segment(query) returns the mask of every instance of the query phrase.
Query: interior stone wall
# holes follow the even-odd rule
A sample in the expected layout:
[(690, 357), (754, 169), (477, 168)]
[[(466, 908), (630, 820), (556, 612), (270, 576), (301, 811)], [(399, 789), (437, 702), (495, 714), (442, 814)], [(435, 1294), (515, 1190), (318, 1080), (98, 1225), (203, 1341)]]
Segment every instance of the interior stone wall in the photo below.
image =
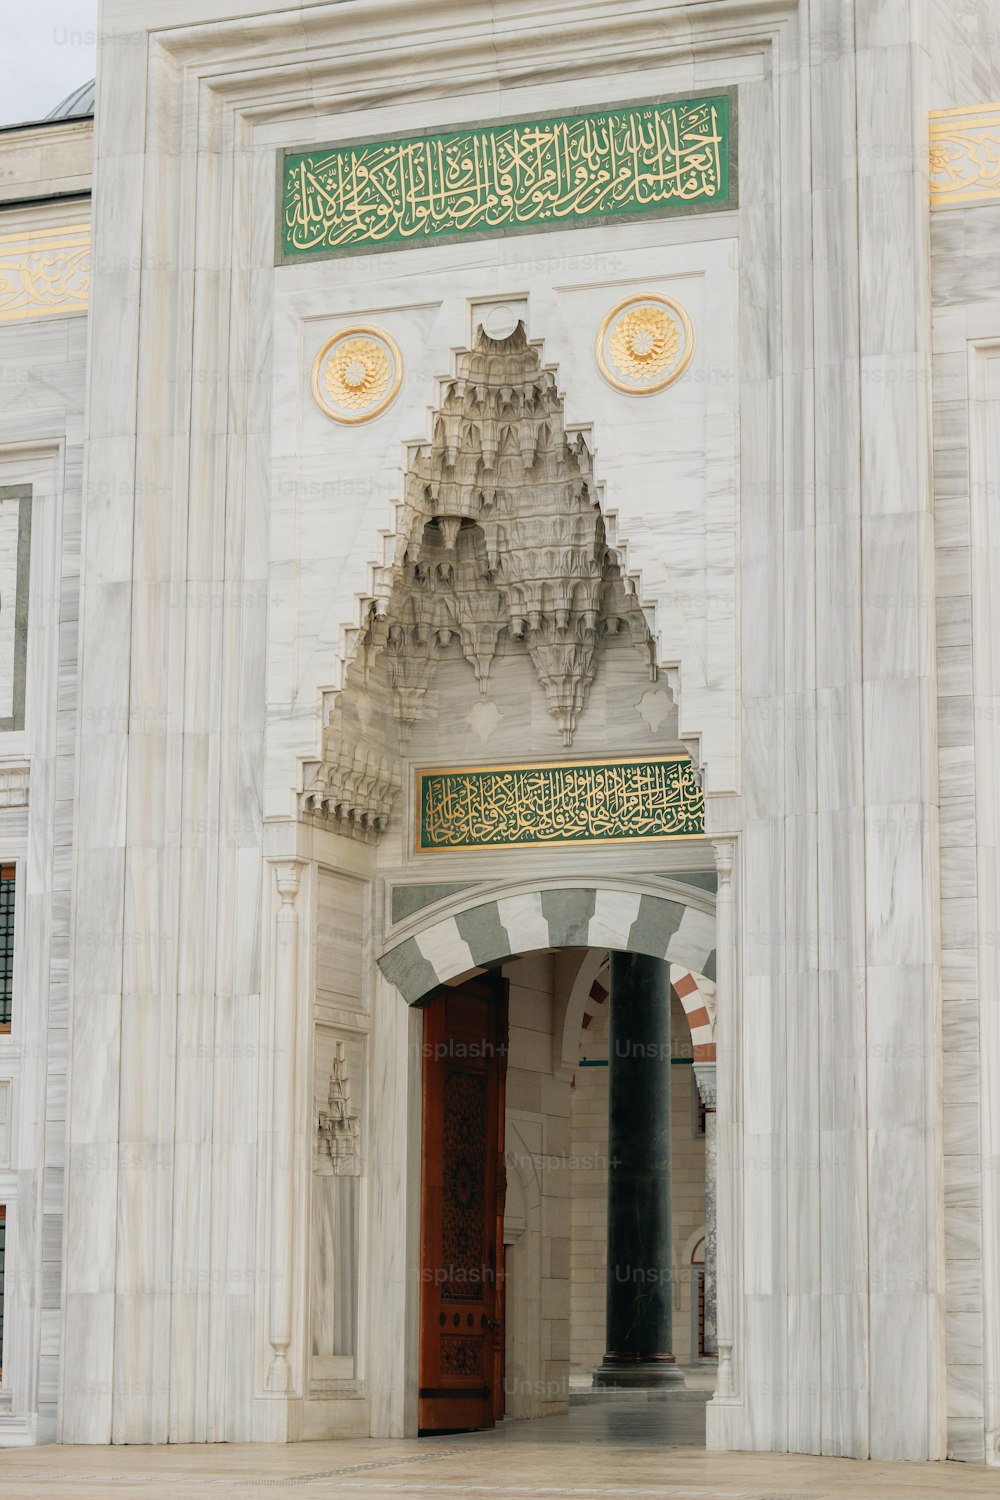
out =
[[(571, 1298), (571, 1363), (574, 1376), (589, 1373), (600, 1363), (604, 1355), (607, 1248), (607, 1192), (608, 1106), (607, 1067), (578, 1067), (574, 1075), (572, 1095), (572, 1154), (575, 1165), (572, 1179)], [(585, 1045), (582, 1049), (589, 1061), (607, 1058), (607, 1027), (602, 1017), (588, 1028)]]
[[(698, 1095), (692, 1066), (674, 1066), (672, 1078), (672, 1221), (674, 1288), (673, 1334), (675, 1356), (680, 1363), (696, 1363), (698, 1351), (692, 1341), (692, 1296), (691, 1251), (705, 1229), (705, 1135), (696, 1133), (694, 1126), (697, 1115), (692, 1106), (692, 1092)], [(673, 1056), (690, 1057), (691, 1042), (690, 1030), (679, 1002), (672, 998)]]

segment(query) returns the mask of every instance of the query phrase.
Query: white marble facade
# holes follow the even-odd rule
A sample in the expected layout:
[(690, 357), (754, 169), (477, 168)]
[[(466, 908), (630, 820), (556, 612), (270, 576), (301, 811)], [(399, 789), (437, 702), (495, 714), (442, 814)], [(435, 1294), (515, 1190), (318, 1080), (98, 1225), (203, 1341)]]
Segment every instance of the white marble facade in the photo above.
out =
[[(1, 735), (0, 755), (31, 793), (0, 808), (1, 857), (24, 861), (19, 1023), (0, 1043), (0, 1175), (10, 1252), (0, 1442), (280, 1441), (331, 1434), (402, 1436), (415, 1431), (420, 1105), (419, 976), (455, 977), (477, 964), (486, 927), (519, 979), (518, 1025), (535, 1035), (512, 1122), (526, 1153), (564, 1148), (586, 986), (544, 987), (539, 950), (626, 945), (642, 911), (657, 911), (664, 956), (714, 975), (718, 1008), (719, 1387), (709, 1409), (709, 1445), (885, 1458), (998, 1460), (1000, 1368), (996, 906), (995, 629), (1000, 303), (995, 204), (930, 213), (926, 166), (927, 112), (1000, 97), (997, 4), (759, 0), (711, 5), (355, 0), (348, 4), (205, 0), (118, 0), (103, 7), (94, 164), (94, 268), (88, 314), (1, 323), (0, 484), (34, 487), (27, 726)], [(515, 307), (592, 454), (607, 535), (644, 610), (658, 673), (620, 636), (602, 651), (571, 754), (690, 750), (705, 782), (707, 841), (447, 855), (414, 852), (414, 768), (560, 756), (561, 736), (523, 650), (504, 648), (483, 696), (457, 647), (441, 661), (408, 744), (391, 732), (384, 663), (362, 663), (358, 642), (373, 600), (388, 598), (406, 478), (457, 358), (496, 307)], [(738, 89), (739, 198), (731, 210), (275, 265), (276, 151), (284, 148), (728, 89)], [(593, 330), (630, 293), (674, 297), (691, 315), (697, 347), (683, 378), (656, 397), (628, 397), (599, 376)], [(551, 1307), (540, 1323), (530, 1295), (510, 1315), (544, 1382), (568, 1365), (569, 1209), (523, 1183), (510, 1231), (524, 1265), (545, 1266)], [(405, 372), (397, 399), (372, 423), (338, 427), (312, 401), (309, 370), (323, 343), (354, 324), (375, 324), (398, 344)], [(303, 795), (337, 725), (346, 722), (382, 759), (368, 780), (395, 802), (385, 832), (369, 835)], [(317, 1124), (346, 1085), (353, 1144), (333, 1163)]]

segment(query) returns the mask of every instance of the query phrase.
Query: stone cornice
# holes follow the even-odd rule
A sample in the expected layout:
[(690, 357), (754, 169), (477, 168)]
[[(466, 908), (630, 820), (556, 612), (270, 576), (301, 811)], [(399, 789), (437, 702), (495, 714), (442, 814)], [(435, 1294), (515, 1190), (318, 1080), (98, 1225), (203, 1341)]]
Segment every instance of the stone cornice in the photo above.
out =
[[(768, 48), (772, 31), (798, 10), (797, 0), (711, 0), (686, 6), (665, 6), (662, 0), (641, 0), (627, 9), (602, 0), (583, 6), (564, 0), (547, 8), (544, 19), (528, 16), (511, 0), (501, 0), (477, 14), (473, 7), (457, 11), (451, 0), (361, 0), (357, 3), (295, 11), (295, 26), (290, 26), (288, 12), (213, 21), (150, 33), (150, 40), (184, 67), (202, 75), (213, 93), (250, 99), (284, 74), (290, 84), (297, 74), (304, 74), (302, 99), (292, 89), (282, 98), (281, 115), (317, 111), (315, 87), (348, 76), (351, 88), (340, 95), (343, 106), (353, 110), (371, 103), (363, 88), (383, 76), (399, 80), (399, 34), (408, 33), (404, 98), (449, 92), (449, 74), (459, 74), (464, 89), (488, 75), (504, 86), (540, 81), (550, 73), (608, 71), (618, 57), (634, 72), (665, 61), (731, 57)], [(119, 30), (137, 30), (123, 16)]]

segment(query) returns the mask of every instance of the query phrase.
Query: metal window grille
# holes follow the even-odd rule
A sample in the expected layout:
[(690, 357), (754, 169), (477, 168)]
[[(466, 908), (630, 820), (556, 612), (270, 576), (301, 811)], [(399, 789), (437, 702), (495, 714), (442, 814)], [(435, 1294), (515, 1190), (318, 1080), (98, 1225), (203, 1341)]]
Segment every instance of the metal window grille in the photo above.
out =
[(11, 1024), (12, 1006), (15, 908), (15, 868), (12, 864), (0, 866), (0, 1028), (9, 1029)]

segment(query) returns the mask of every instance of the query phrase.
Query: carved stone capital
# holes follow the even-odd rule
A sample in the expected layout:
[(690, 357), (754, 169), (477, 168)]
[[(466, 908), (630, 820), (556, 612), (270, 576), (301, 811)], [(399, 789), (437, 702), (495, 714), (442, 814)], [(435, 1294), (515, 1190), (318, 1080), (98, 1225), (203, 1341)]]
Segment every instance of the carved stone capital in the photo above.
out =
[(301, 865), (299, 861), (288, 860), (275, 863), (273, 867), (275, 873), (276, 887), (283, 904), (287, 906), (293, 906), (299, 889), (301, 874)]
[(720, 886), (729, 884), (732, 876), (735, 858), (735, 837), (720, 837), (713, 840), (715, 860)]
[(693, 1066), (700, 1097), (707, 1110), (714, 1111), (716, 1107), (716, 1063), (694, 1062)]

